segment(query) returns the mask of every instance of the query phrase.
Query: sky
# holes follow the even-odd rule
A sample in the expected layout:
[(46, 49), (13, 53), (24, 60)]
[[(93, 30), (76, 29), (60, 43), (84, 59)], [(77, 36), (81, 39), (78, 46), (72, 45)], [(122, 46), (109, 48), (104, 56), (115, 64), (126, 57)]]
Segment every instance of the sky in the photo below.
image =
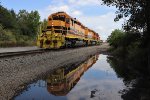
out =
[(14, 9), (17, 14), (20, 11), (18, 10), (24, 9), (28, 11), (37, 10), (39, 13), (42, 21), (44, 18), (48, 18), (49, 15), (55, 12), (60, 11), (64, 11), (74, 18), (77, 18), (81, 23), (87, 27), (88, 27), (93, 30), (99, 34), (102, 40), (106, 40), (107, 38), (111, 33), (114, 29), (121, 29), (124, 21), (122, 20), (121, 20), (118, 22), (114, 22), (115, 14), (115, 12), (118, 10), (114, 7), (109, 7), (105, 5), (101, 5), (103, 1), (99, 0), (0, 0), (1, 4), (5, 7), (9, 9)]

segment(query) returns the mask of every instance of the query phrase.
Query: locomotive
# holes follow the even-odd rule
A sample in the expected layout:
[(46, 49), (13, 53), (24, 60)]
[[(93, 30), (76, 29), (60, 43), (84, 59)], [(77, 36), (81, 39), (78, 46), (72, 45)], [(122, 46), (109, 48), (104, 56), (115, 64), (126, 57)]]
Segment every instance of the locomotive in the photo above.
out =
[(86, 27), (75, 18), (73, 18), (70, 16), (65, 12), (58, 12), (51, 14), (48, 18), (47, 26), (46, 30), (42, 30), (41, 34), (38, 35), (37, 40), (37, 46), (41, 48), (50, 49), (58, 49), (64, 47), (72, 47), (83, 46), (96, 45), (100, 44), (100, 39), (99, 34), (92, 30)]

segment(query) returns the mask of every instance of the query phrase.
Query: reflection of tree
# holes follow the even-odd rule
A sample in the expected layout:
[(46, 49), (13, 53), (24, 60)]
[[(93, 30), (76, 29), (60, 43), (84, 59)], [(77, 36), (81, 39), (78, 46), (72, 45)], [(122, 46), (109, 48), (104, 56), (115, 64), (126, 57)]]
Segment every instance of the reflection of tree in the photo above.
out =
[(114, 70), (119, 78), (123, 78), (123, 79), (125, 82), (130, 81), (135, 78), (135, 74), (132, 72), (130, 72), (130, 70), (127, 66), (127, 64), (124, 60), (124, 59), (121, 60), (120, 58), (119, 60), (112, 57), (108, 57), (107, 60), (107, 61)]
[(129, 88), (122, 90), (122, 96), (123, 100), (150, 100), (150, 80), (146, 78), (145, 79), (141, 78), (139, 79), (137, 79), (133, 82), (135, 83), (130, 84), (133, 86), (130, 88)]
[(138, 65), (132, 66), (134, 67), (128, 66), (130, 65), (126, 60), (122, 59), (116, 59), (112, 57), (108, 57), (107, 60), (110, 65), (114, 70), (116, 73), (118, 77), (123, 78), (123, 80), (126, 86), (127, 86), (126, 89), (121, 90), (122, 96), (121, 96), (123, 100), (150, 100), (150, 78), (146, 77), (146, 73), (145, 75), (142, 71), (136, 69), (136, 66), (138, 66)]

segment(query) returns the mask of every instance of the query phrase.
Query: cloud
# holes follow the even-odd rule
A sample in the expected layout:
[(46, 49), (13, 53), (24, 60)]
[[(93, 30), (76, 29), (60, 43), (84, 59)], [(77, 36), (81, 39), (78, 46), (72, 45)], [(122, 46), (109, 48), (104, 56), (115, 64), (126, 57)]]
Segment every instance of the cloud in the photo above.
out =
[(53, 6), (55, 5), (49, 5), (49, 6), (41, 10), (39, 10), (39, 12), (41, 16), (41, 20), (44, 20), (42, 19), (46, 18), (51, 14), (59, 11), (63, 11), (67, 13), (73, 17), (81, 16), (82, 14), (82, 12), (67, 5)]
[(83, 24), (96, 31), (101, 37), (101, 39), (106, 40), (108, 36), (109, 35), (110, 35), (113, 30), (117, 28), (120, 29), (121, 29), (121, 26), (123, 22), (123, 20), (121, 20), (118, 22), (114, 22), (115, 15), (114, 12), (109, 12), (103, 15), (97, 16), (83, 16), (78, 19), (83, 23)]
[(77, 16), (83, 15), (82, 14), (82, 12), (77, 10), (76, 10), (72, 12), (72, 15)]
[[(82, 100), (80, 99), (89, 100), (100, 100), (99, 98), (101, 98), (101, 100), (112, 100), (112, 99), (115, 100), (113, 99), (117, 100), (121, 100), (121, 97), (118, 92), (119, 91), (124, 88), (124, 83), (120, 80), (114, 80), (102, 79), (104, 80), (98, 79), (100, 80), (91, 79), (85, 80), (87, 79), (82, 78), (72, 90), (67, 95), (68, 100)], [(90, 97), (92, 89), (93, 90), (95, 90), (96, 88), (97, 92), (95, 92), (96, 97), (92, 99)]]
[(69, 3), (72, 4), (79, 6), (85, 6), (90, 5), (91, 6), (96, 5), (100, 5), (101, 1), (100, 3), (100, 0), (69, 0)]
[(69, 9), (68, 5), (56, 6), (49, 5), (46, 9), (46, 10), (51, 12), (52, 13), (58, 11), (63, 11), (68, 12)]
[(46, 18), (51, 14), (55, 12), (62, 11), (69, 12), (69, 8), (68, 5), (54, 6), (56, 5), (49, 5), (49, 6), (43, 9), (39, 10), (40, 16), (41, 14), (41, 17), (42, 21), (45, 17)]

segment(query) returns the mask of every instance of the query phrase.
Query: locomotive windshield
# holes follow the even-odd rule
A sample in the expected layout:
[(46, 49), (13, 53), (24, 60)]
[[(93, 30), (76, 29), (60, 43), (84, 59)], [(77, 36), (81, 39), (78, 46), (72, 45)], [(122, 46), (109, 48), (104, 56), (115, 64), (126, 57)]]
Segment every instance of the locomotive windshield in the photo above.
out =
[(65, 16), (64, 15), (60, 15), (58, 16), (53, 16), (53, 20), (58, 20), (65, 21)]
[(70, 19), (68, 18), (66, 18), (66, 23), (70, 24), (68, 23), (70, 23)]

